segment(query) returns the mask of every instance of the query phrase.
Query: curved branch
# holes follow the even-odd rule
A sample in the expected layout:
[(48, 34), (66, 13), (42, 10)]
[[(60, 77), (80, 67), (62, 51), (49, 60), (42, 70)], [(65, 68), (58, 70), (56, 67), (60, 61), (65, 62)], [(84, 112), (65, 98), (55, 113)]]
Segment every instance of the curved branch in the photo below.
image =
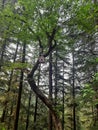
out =
[[(56, 111), (54, 110), (53, 103), (52, 104), (51, 100), (48, 99), (42, 92), (38, 87), (35, 82), (33, 76), (34, 78), (34, 74), (35, 72), (38, 68), (39, 64), (39, 60), (37, 60), (36, 64), (35, 64), (30, 73), (29, 72), (27, 79), (28, 77), (28, 83), (30, 84), (31, 88), (39, 98), (40, 100), (41, 98), (41, 100), (49, 109), (51, 113), (55, 128), (55, 130), (62, 130), (62, 127), (61, 122), (58, 117)], [(54, 43), (52, 46), (52, 42), (54, 38), (54, 33), (52, 34), (53, 36), (51, 36), (52, 39), (49, 38), (48, 41), (50, 42), (49, 45), (48, 51), (42, 56), (47, 57), (52, 51), (56, 46), (56, 42), (54, 39)]]
[[(28, 73), (28, 78), (31, 77), (29, 78), (33, 78), (34, 74), (34, 73), (37, 69), (39, 65), (39, 60), (37, 60), (37, 61), (29, 74)], [(53, 50), (56, 46), (57, 44), (55, 39), (54, 41), (54, 45), (50, 46), (48, 50), (45, 54), (42, 55), (45, 57), (47, 57), (50, 53), (50, 52), (54, 51)]]
[(34, 79), (32, 79), (29, 77), (28, 76), (28, 81), (30, 85), (32, 90), (34, 91), (39, 98), (40, 100), (41, 98), (41, 100), (49, 109), (51, 113), (53, 120), (55, 128), (55, 130), (62, 130), (62, 127), (61, 122), (58, 117), (56, 111), (55, 111), (52, 103), (41, 91), (35, 83)]

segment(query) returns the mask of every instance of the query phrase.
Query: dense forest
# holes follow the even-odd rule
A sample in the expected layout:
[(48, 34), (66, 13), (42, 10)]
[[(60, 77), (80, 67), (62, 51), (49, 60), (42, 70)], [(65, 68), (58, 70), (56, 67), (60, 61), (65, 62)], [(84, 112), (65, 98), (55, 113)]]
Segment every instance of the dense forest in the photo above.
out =
[(0, 0), (0, 130), (98, 130), (98, 0)]

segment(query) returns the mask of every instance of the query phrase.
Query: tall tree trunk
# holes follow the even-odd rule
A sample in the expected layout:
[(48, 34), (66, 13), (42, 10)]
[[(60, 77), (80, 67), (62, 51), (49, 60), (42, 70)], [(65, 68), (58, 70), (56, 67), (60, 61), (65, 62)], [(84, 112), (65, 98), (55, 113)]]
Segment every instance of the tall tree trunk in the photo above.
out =
[[(63, 81), (63, 85), (62, 88), (63, 86), (62, 91), (62, 130), (64, 130), (64, 96), (65, 96), (64, 92), (65, 94), (64, 89), (64, 79)], [(64, 76), (64, 61), (63, 63), (63, 78)]]
[(3, 44), (1, 49), (1, 53), (0, 62), (0, 70), (1, 72), (1, 68), (3, 64), (4, 55), (6, 48), (6, 39), (4, 44), (3, 42)]
[(55, 95), (54, 93), (55, 99), (55, 107), (57, 104), (57, 95), (58, 91), (57, 84), (57, 50), (56, 48), (55, 58), (56, 56), (55, 63), (55, 67), (54, 65), (55, 71)]
[(28, 130), (29, 122), (30, 110), (31, 97), (31, 93), (32, 95), (31, 90), (29, 96), (28, 108), (27, 113), (26, 126), (26, 130)]
[[(4, 122), (5, 118), (6, 111), (8, 102), (9, 93), (10, 89), (13, 76), (13, 71), (12, 69), (10, 76), (9, 83), (8, 81), (8, 86), (7, 95), (8, 93), (7, 99), (5, 103), (5, 107), (4, 107), (1, 119), (1, 122)], [(13, 64), (15, 62), (17, 55), (18, 48), (18, 44), (17, 42), (16, 50), (14, 55)], [(2, 61), (3, 59), (3, 55), (5, 54), (2, 54)], [(5, 50), (5, 46), (4, 44), (4, 48)], [(3, 51), (2, 53), (4, 53)], [(9, 118), (9, 120), (10, 120), (10, 119)], [(9, 122), (10, 124), (10, 121)], [(9, 126), (10, 126), (10, 125), (9, 124)]]
[[(52, 82), (52, 53), (50, 53), (49, 58), (49, 98), (52, 102), (52, 93), (53, 89)], [(49, 122), (48, 127), (49, 125), (49, 130), (52, 130), (52, 117), (50, 109), (49, 111)]]
[[(12, 82), (14, 70), (12, 70), (10, 76), (9, 82), (8, 84), (9, 88), (8, 86), (8, 91), (9, 93)], [(13, 102), (11, 105), (10, 115), (8, 123), (8, 130), (10, 129), (11, 117), (13, 110)], [(19, 44), (17, 41), (16, 50), (14, 56), (13, 63), (15, 63), (17, 57), (17, 53)]]
[[(12, 130), (17, 130), (18, 128), (19, 112), (20, 110), (21, 98), (22, 92), (23, 82), (24, 74), (23, 70), (21, 70), (20, 79), (19, 90), (17, 103), (15, 116), (14, 127), (14, 129)], [(24, 42), (23, 48), (22, 59), (22, 63), (25, 63), (26, 47), (26, 45)]]
[[(1, 52), (0, 63), (0, 70), (1, 72), (1, 68), (3, 64), (4, 55), (6, 47), (6, 43), (5, 42), (2, 46)], [(1, 122), (4, 122), (5, 118), (6, 111), (7, 105), (7, 101), (5, 101), (4, 107), (1, 119)]]
[(7, 109), (6, 104), (6, 103), (5, 101), (3, 112), (1, 118), (1, 122), (4, 122), (6, 113), (6, 107)]
[(9, 117), (10, 115), (8, 123), (8, 127), (7, 130), (10, 130), (11, 126), (11, 117), (13, 110), (13, 102), (11, 105), (10, 112)]
[(35, 103), (35, 107), (34, 116), (34, 130), (36, 130), (36, 125), (37, 119), (37, 115), (38, 103), (38, 96), (36, 95)]
[(75, 63), (74, 56), (74, 50), (73, 48), (72, 57), (72, 65), (73, 63), (72, 70), (72, 84), (73, 94), (72, 92), (73, 96), (73, 130), (76, 130), (76, 110), (75, 97), (75, 68), (74, 63), (75, 65), (74, 61)]
[[(34, 118), (34, 130), (36, 129), (37, 114), (38, 104), (38, 96), (36, 94), (35, 99), (35, 105)], [(40, 74), (41, 66), (39, 66), (38, 69), (38, 80), (37, 84), (39, 87), (40, 79)]]
[[(60, 120), (55, 110), (54, 109), (53, 102), (52, 104), (51, 100), (48, 99), (42, 92), (38, 87), (35, 82), (34, 77), (35, 72), (38, 68), (40, 61), (39, 63), (39, 58), (29, 74), (28, 75), (28, 83), (30, 84), (31, 88), (39, 98), (40, 100), (41, 98), (41, 100), (49, 109), (51, 113), (53, 121), (55, 128), (55, 130), (62, 130), (62, 125)], [(42, 55), (45, 57), (47, 57), (50, 53), (51, 52), (52, 52), (56, 45), (56, 43), (54, 40), (54, 44), (52, 43), (54, 38), (55, 32), (57, 30), (54, 29), (51, 36), (49, 36), (48, 40), (48, 44), (49, 46), (48, 51), (44, 54)]]

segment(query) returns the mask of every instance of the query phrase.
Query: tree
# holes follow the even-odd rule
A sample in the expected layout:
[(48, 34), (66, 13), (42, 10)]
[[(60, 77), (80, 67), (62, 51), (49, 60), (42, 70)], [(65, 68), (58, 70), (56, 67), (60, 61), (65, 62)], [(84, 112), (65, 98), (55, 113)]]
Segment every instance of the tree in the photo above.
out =
[[(50, 113), (50, 129), (62, 130), (66, 129), (70, 130), (71, 129), (78, 130), (82, 129), (83, 123), (85, 123), (85, 128), (90, 127), (91, 118), (87, 118), (91, 116), (97, 121), (93, 113), (92, 107), (97, 110), (97, 104), (89, 103), (94, 98), (90, 98), (93, 89), (96, 90), (96, 83), (95, 79), (92, 83), (92, 78), (95, 74), (97, 70), (97, 28), (97, 8), (95, 4), (90, 1), (66, 1), (56, 0), (52, 1), (38, 0), (40, 1), (32, 0), (19, 0), (13, 7), (12, 4), (16, 1), (12, 0), (2, 2), (6, 2), (6, 7), (3, 3), (3, 9), (0, 12), (0, 42), (6, 44), (0, 44), (0, 51), (1, 49), (0, 58), (0, 69), (1, 73), (0, 82), (0, 91), (3, 95), (0, 95), (0, 105), (2, 106), (1, 111), (5, 110), (5, 116), (2, 116), (3, 121), (8, 128), (8, 129), (12, 129), (13, 120), (16, 113), (17, 120), (15, 120), (15, 129), (35, 129), (42, 129), (42, 127), (47, 128), (48, 123), (44, 121), (47, 119), (47, 115)], [(21, 63), (22, 51), (22, 48), (25, 40), (26, 44), (26, 56), (25, 63)], [(14, 57), (16, 52), (15, 53), (16, 44), (18, 44), (18, 50), (16, 58)], [(30, 91), (31, 89), (36, 93), (31, 96)], [(4, 103), (7, 98), (6, 109), (4, 109)], [(85, 88), (85, 83), (90, 84), (89, 87)], [(17, 101), (16, 96), (18, 96), (18, 100), (17, 109), (16, 108), (16, 103)], [(97, 94), (93, 93), (97, 100)], [(86, 91), (83, 95), (81, 90)], [(34, 118), (34, 125), (32, 125), (32, 121)], [(87, 119), (83, 120), (83, 115)], [(88, 103), (85, 106), (85, 100)], [(89, 97), (90, 101), (89, 100), (85, 97)], [(9, 89), (8, 93), (5, 92)], [(16, 42), (18, 40), (20, 44)], [(94, 87), (91, 89), (91, 85)], [(40, 67), (40, 73), (39, 70), (39, 65)], [(87, 123), (88, 119), (90, 122)], [(45, 112), (43, 115), (43, 110)], [(60, 117), (62, 119), (60, 122)], [(20, 86), (20, 89), (17, 88)], [(98, 116), (96, 113), (96, 117)]]
[[(20, 77), (19, 91), (18, 96), (17, 104), (15, 118), (14, 126), (13, 130), (17, 130), (18, 128), (19, 112), (20, 110), (21, 98), (23, 85), (24, 74), (23, 70), (21, 70)], [(24, 43), (23, 48), (22, 59), (22, 63), (25, 63), (26, 47), (26, 43)]]

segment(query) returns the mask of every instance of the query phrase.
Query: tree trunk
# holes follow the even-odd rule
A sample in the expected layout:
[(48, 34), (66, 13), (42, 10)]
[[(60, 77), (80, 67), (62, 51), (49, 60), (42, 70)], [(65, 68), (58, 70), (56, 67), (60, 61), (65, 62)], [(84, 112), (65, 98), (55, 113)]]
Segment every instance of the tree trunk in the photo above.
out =
[(57, 84), (57, 73), (58, 75), (57, 70), (57, 50), (56, 48), (55, 58), (56, 56), (55, 63), (55, 67), (54, 65), (55, 71), (55, 96), (54, 94), (55, 98), (55, 107), (57, 104), (57, 95), (58, 91)]
[(36, 129), (36, 127), (37, 115), (38, 103), (38, 97), (36, 95), (35, 105), (34, 118), (34, 130)]
[(28, 130), (29, 122), (30, 110), (31, 97), (31, 92), (30, 90), (29, 99), (28, 106), (27, 115), (26, 126), (26, 130)]
[[(52, 82), (52, 53), (50, 53), (49, 58), (49, 98), (52, 102), (52, 93), (53, 89)], [(49, 111), (49, 122), (48, 127), (49, 125), (49, 130), (52, 130), (52, 117), (50, 109)]]
[(1, 122), (4, 122), (6, 113), (6, 109), (7, 107), (6, 104), (3, 110), (3, 112), (1, 118)]
[[(10, 76), (9, 83), (8, 81), (8, 86), (7, 95), (8, 93), (7, 99), (5, 103), (5, 107), (4, 107), (1, 119), (1, 122), (4, 122), (5, 118), (6, 111), (8, 102), (9, 93), (10, 89), (13, 76), (13, 71), (12, 69)], [(14, 55), (13, 64), (15, 61), (17, 56), (18, 44), (17, 42), (16, 50)], [(3, 57), (5, 48), (6, 45), (4, 44), (5, 45), (1, 48), (4, 49), (2, 52), (1, 59), (1, 61), (3, 61)], [(3, 62), (1, 62), (1, 63), (2, 63)], [(0, 65), (0, 67), (1, 67), (1, 66)], [(9, 125), (8, 124), (8, 126), (9, 126)]]
[[(62, 97), (63, 95), (62, 100), (62, 130), (64, 130), (64, 100), (65, 102), (64, 97), (65, 96), (64, 92), (65, 94), (64, 89), (64, 79), (63, 81), (63, 85), (62, 88), (63, 86), (62, 91)], [(64, 76), (64, 61), (63, 63), (63, 78)]]
[(0, 70), (1, 72), (1, 68), (3, 64), (4, 55), (6, 47), (6, 40), (5, 43), (4, 42), (1, 49), (1, 53), (0, 62)]
[(72, 61), (73, 59), (72, 63), (73, 61), (72, 65), (73, 63), (72, 70), (72, 84), (73, 94), (72, 92), (73, 98), (73, 130), (76, 130), (76, 110), (75, 97), (75, 68), (74, 63), (75, 65), (74, 61), (75, 63), (74, 58), (74, 48), (72, 54)]
[(10, 115), (8, 123), (8, 127), (7, 130), (10, 130), (11, 126), (11, 117), (13, 110), (13, 102), (11, 105), (10, 111)]
[[(55, 128), (55, 130), (62, 130), (62, 125), (60, 120), (58, 116), (57, 115), (56, 110), (55, 112), (54, 107), (51, 101), (51, 100), (48, 99), (42, 92), (38, 87), (35, 82), (34, 80), (34, 76), (35, 72), (38, 68), (40, 61), (39, 63), (39, 58), (36, 63), (32, 69), (30, 73), (29, 72), (27, 79), (28, 77), (28, 82), (31, 88), (42, 102), (48, 107), (51, 113), (53, 121)], [(56, 40), (55, 42), (54, 38), (56, 31), (56, 30), (55, 27), (52, 31), (51, 35), (47, 35), (48, 37), (47, 41), (48, 41), (47, 45), (48, 43), (48, 51), (44, 54), (42, 55), (45, 57), (50, 56), (48, 55), (52, 52), (56, 45)], [(40, 41), (39, 39), (40, 48), (42, 46)], [(54, 43), (53, 45), (53, 41), (54, 39)]]
[[(20, 79), (19, 89), (18, 98), (16, 109), (15, 117), (14, 126), (14, 130), (17, 130), (18, 128), (19, 112), (20, 110), (21, 98), (22, 92), (23, 82), (24, 74), (23, 70), (21, 70)], [(23, 63), (25, 63), (25, 55), (26, 51), (25, 50), (26, 48), (26, 44), (24, 42), (23, 49), (22, 62)]]
[[(35, 82), (32, 76), (32, 73), (30, 73), (28, 76), (28, 81), (31, 87), (31, 88), (36, 94), (39, 98), (40, 100), (41, 98), (41, 100), (49, 109), (51, 113), (55, 128), (55, 130), (62, 130), (62, 127), (61, 122), (57, 115), (56, 111), (53, 109), (53, 105), (51, 101), (44, 95), (35, 83)], [(34, 67), (32, 71), (31, 72), (33, 72), (38, 66), (38, 62), (39, 64), (38, 60)]]
[[(37, 114), (38, 104), (38, 96), (36, 94), (35, 99), (36, 97), (35, 101), (35, 105), (34, 118), (34, 130), (36, 129)], [(37, 84), (39, 87), (40, 79), (40, 73), (41, 67), (39, 65), (38, 70), (38, 79)]]

